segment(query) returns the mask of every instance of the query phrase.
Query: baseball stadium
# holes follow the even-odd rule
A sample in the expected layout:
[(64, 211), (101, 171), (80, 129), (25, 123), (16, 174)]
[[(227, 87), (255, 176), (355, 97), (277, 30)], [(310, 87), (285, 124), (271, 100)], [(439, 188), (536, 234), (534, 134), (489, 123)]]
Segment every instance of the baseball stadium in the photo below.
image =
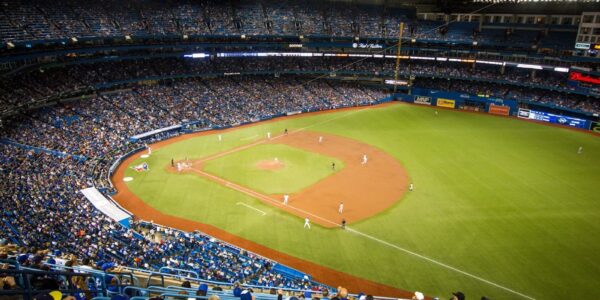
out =
[(0, 0), (0, 299), (39, 300), (265, 300), (600, 299), (600, 0), (285, 0), (110, 0), (84, 1)]

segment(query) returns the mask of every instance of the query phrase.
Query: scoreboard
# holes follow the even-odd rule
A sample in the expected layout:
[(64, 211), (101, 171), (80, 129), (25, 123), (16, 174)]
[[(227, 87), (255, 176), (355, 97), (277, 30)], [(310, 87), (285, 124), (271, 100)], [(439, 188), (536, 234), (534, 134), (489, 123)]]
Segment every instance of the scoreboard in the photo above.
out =
[(554, 114), (526, 109), (519, 109), (518, 116), (520, 118), (542, 121), (546, 122), (574, 127), (584, 129), (590, 129), (590, 123), (588, 120)]

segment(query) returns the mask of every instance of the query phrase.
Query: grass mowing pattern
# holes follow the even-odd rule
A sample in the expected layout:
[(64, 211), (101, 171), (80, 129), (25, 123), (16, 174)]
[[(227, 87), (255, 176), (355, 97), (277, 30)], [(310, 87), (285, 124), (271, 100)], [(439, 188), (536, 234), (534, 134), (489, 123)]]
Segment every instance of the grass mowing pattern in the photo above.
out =
[[(216, 136), (207, 136), (174, 144), (154, 152), (148, 161), (152, 170), (147, 173), (126, 172), (136, 179), (128, 184), (132, 191), (151, 205), (167, 213), (211, 224), (270, 247), (332, 268), (386, 284), (445, 298), (453, 291), (462, 290), (473, 300), (485, 295), (493, 299), (522, 299), (514, 294), (346, 231), (325, 229), (315, 225), (312, 230), (302, 230), (302, 219), (284, 213), (261, 202), (193, 175), (168, 174), (160, 167), (169, 163), (170, 159), (197, 158), (252, 142), (241, 138), (309, 126), (314, 130), (353, 138), (383, 149), (402, 162), (415, 184), (415, 191), (406, 195), (396, 206), (372, 218), (356, 224), (352, 228), (455, 267), (538, 299), (600, 299), (600, 221), (600, 138), (588, 134), (511, 119), (443, 110), (436, 117), (431, 108), (405, 105), (397, 105), (385, 108), (312, 116), (261, 125), (227, 133), (222, 143), (216, 143)], [(268, 213), (268, 217), (259, 217), (234, 203), (242, 200)], [(584, 154), (576, 155), (578, 146), (584, 146)]]
[[(310, 186), (318, 181), (343, 169), (343, 163), (335, 158), (330, 157), (281, 144), (262, 144), (236, 152), (205, 162), (203, 170), (227, 180), (266, 194), (290, 194)], [(260, 170), (255, 165), (260, 161), (274, 160), (276, 158), (286, 166), (279, 170)], [(336, 171), (332, 171), (331, 166), (332, 161), (337, 165)]]

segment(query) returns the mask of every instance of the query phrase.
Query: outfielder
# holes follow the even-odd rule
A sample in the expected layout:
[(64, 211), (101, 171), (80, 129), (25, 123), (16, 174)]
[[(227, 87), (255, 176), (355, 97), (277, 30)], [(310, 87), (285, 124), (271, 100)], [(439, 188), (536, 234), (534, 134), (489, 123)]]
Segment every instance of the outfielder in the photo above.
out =
[(271, 132), (267, 132), (267, 139), (271, 139)]
[(343, 212), (344, 205), (343, 202), (344, 201), (340, 202), (338, 209), (338, 213), (340, 214), (344, 213)]
[(368, 159), (366, 154), (364, 154), (362, 159), (362, 163), (363, 165), (367, 163)]
[(286, 205), (288, 204), (289, 197), (290, 196), (286, 194), (282, 197), (284, 198), (283, 204)]
[(577, 154), (582, 154), (583, 152), (583, 148), (581, 145), (578, 149)]
[(413, 183), (410, 183), (409, 187), (409, 191), (411, 191), (412, 192), (414, 188), (414, 187)]
[(220, 133), (218, 136), (218, 141), (221, 142), (222, 140), (222, 136)]
[(309, 230), (311, 228), (310, 223), (310, 221), (308, 217), (306, 219), (305, 217), (304, 228), (307, 228), (307, 226)]

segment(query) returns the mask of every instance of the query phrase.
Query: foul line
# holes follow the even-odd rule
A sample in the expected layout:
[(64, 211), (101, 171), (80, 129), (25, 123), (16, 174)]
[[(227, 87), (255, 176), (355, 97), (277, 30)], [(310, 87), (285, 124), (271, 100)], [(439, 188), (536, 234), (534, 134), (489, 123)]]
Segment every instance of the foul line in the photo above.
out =
[[(450, 270), (461, 274), (485, 283), (501, 289), (530, 300), (535, 300), (537, 299), (485, 279), (436, 260), (409, 250), (399, 246), (353, 229), (347, 226), (345, 230), (395, 249)], [(277, 206), (291, 209), (333, 225), (340, 226), (342, 225), (314, 214), (299, 208), (289, 205), (284, 205), (282, 202), (252, 190), (225, 180), (217, 176), (196, 169), (192, 169), (194, 172), (218, 182), (229, 188), (233, 189), (260, 200), (267, 201)], [(232, 153), (252, 147), (259, 144), (267, 142), (268, 140), (260, 140), (260, 141), (226, 151), (206, 158), (200, 161), (205, 161), (220, 157), (224, 155)], [(357, 110), (349, 113), (303, 127), (289, 133), (292, 134), (302, 131), (308, 128), (320, 125), (367, 109), (367, 108)], [(240, 202), (236, 203), (243, 205), (266, 214), (267, 213)], [(269, 139), (273, 140), (286, 135), (279, 135)]]
[(256, 211), (262, 213), (262, 216), (265, 216), (266, 214), (267, 213), (259, 209), (253, 207), (245, 203), (241, 202), (237, 202), (236, 205), (242, 205), (248, 208)]
[(445, 268), (451, 270), (496, 287), (520, 296), (531, 300), (535, 300), (535, 298), (529, 296), (495, 283), (480, 277), (456, 268), (433, 259), (423, 255), (414, 252), (396, 245), (361, 232), (350, 228), (346, 226), (346, 230), (356, 234), (380, 243), (390, 247), (401, 251), (414, 256), (435, 264)]
[[(472, 278), (522, 297), (531, 300), (535, 300), (535, 298), (529, 296), (498, 284), (478, 276), (456, 268), (449, 265), (428, 257), (409, 250), (367, 234), (351, 228), (347, 226), (346, 230), (353, 233), (403, 252), (424, 260), (450, 270)], [(340, 226), (342, 225), (291, 205), (284, 205), (282, 202), (252, 190), (235, 184), (216, 176), (194, 169), (192, 170), (202, 175), (212, 179), (232, 189), (236, 190), (260, 200), (267, 201), (279, 207), (286, 207), (323, 221), (333, 225)]]
[[(205, 157), (197, 161), (201, 163), (218, 158), (233, 153), (247, 149), (267, 142), (281, 138), (287, 135), (281, 134), (268, 139), (262, 139), (258, 141), (238, 147), (234, 148), (212, 155)], [(338, 116), (319, 122), (303, 127), (297, 129), (289, 132), (289, 136), (290, 135), (300, 132), (309, 128), (327, 123), (365, 110), (370, 108), (363, 108), (358, 110), (354, 110), (342, 115)]]

